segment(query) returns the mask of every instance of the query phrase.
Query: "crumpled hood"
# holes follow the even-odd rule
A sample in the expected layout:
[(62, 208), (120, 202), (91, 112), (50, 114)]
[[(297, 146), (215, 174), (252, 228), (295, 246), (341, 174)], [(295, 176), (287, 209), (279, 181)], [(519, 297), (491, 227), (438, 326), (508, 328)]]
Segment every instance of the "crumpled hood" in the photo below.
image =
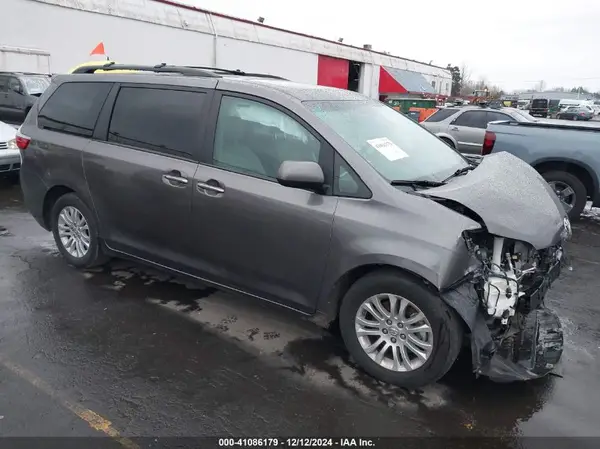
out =
[(15, 138), (16, 136), (17, 131), (14, 127), (10, 125), (0, 121), (0, 142), (6, 142)]
[(423, 195), (456, 201), (480, 216), (490, 233), (500, 236), (530, 243), (537, 249), (546, 248), (556, 243), (564, 227), (564, 218), (566, 214), (556, 195), (542, 177), (530, 166), (520, 159), (506, 152), (499, 152), (486, 156), (476, 168), (467, 174), (454, 178), (445, 185), (420, 191)]

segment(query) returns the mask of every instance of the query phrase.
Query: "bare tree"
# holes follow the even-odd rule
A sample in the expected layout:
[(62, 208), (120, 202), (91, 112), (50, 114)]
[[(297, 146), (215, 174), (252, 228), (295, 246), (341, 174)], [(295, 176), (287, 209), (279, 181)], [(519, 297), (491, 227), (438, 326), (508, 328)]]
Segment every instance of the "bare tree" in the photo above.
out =
[(471, 80), (471, 71), (467, 64), (463, 62), (460, 67), (460, 70), (461, 78), (463, 86), (466, 85), (470, 84)]

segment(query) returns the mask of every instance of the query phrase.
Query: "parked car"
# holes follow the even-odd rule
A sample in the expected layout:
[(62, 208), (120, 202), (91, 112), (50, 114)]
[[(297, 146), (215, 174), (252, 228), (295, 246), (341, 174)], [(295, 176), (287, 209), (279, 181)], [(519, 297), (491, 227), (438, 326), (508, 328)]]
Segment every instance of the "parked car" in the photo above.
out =
[(437, 112), (420, 124), (437, 136), (450, 146), (465, 154), (480, 154), (484, 141), (485, 131), (488, 123), (495, 120), (521, 121), (532, 121), (536, 120), (525, 111), (512, 108), (491, 108), (476, 106), (471, 106), (460, 108), (446, 108)]
[(530, 106), (529, 111), (530, 114), (535, 117), (540, 117), (544, 118), (548, 117), (550, 109), (550, 104), (548, 99), (541, 99), (533, 99)]
[(591, 107), (579, 106), (570, 106), (565, 109), (560, 111), (557, 115), (557, 119), (588, 121), (592, 119), (594, 115), (593, 109)]
[(21, 182), (26, 206), (41, 226), (52, 231), (58, 248), (68, 263), (81, 269), (103, 263), (111, 256), (127, 257), (198, 279), (212, 285), (295, 309), (324, 327), (339, 326), (348, 352), (364, 370), (381, 380), (409, 388), (435, 382), (451, 368), (464, 342), (470, 344), (475, 372), (500, 381), (524, 380), (546, 375), (562, 355), (562, 331), (557, 316), (542, 303), (547, 290), (560, 273), (564, 241), (571, 233), (561, 203), (545, 181), (529, 165), (506, 153), (486, 157), (476, 166), (405, 115), (355, 92), (295, 83), (263, 75), (185, 67), (114, 65), (113, 70), (136, 68), (137, 74), (80, 74), (56, 76), (19, 130), (17, 141), (22, 155)]
[(572, 221), (580, 216), (588, 201), (592, 201), (594, 206), (600, 206), (600, 154), (598, 150), (600, 142), (600, 125), (594, 122), (576, 125), (568, 123), (521, 122), (512, 124), (498, 123), (490, 123), (487, 129), (484, 147), (482, 151), (483, 155), (500, 152), (507, 152), (523, 160), (535, 168), (552, 187)]
[(0, 121), (0, 175), (5, 176), (12, 176), (18, 174), (21, 163), (21, 158), (19, 150), (16, 143), (16, 137), (17, 131), (15, 127)]
[(0, 120), (16, 123), (22, 123), (32, 106), (49, 85), (51, 77), (47, 75), (39, 74), (15, 72), (0, 72)]

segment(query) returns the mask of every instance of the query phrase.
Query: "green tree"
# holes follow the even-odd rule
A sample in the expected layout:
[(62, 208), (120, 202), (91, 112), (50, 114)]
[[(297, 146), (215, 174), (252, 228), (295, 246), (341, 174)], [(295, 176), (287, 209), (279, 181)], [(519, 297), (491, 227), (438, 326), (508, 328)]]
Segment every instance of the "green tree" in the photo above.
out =
[(460, 95), (460, 92), (462, 87), (463, 81), (462, 77), (461, 70), (458, 66), (453, 66), (450, 64), (448, 64), (447, 69), (451, 72), (452, 78), (452, 82), (451, 95), (456, 96)]
[(573, 93), (579, 93), (577, 92), (584, 94), (588, 94), (589, 92), (585, 87), (581, 86), (577, 87), (573, 87), (570, 92)]

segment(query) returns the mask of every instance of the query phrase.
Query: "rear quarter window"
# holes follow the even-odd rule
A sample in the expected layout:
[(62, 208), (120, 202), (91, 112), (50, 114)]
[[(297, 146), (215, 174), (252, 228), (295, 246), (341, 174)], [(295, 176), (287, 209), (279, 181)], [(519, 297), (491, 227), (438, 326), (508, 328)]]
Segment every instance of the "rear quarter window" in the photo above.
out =
[(436, 112), (426, 119), (425, 122), (439, 122), (445, 120), (445, 119), (450, 117), (458, 112), (458, 109), (450, 109), (444, 108), (446, 109), (441, 109)]
[(95, 125), (101, 109), (113, 83), (89, 82), (67, 82), (59, 86), (42, 107), (38, 115), (38, 127), (44, 129), (62, 133), (85, 137), (92, 137)]
[(194, 157), (200, 145), (200, 127), (204, 118), (205, 93), (196, 91), (161, 88), (121, 87), (114, 106), (109, 129), (108, 141), (113, 143), (172, 156), (187, 158)]

